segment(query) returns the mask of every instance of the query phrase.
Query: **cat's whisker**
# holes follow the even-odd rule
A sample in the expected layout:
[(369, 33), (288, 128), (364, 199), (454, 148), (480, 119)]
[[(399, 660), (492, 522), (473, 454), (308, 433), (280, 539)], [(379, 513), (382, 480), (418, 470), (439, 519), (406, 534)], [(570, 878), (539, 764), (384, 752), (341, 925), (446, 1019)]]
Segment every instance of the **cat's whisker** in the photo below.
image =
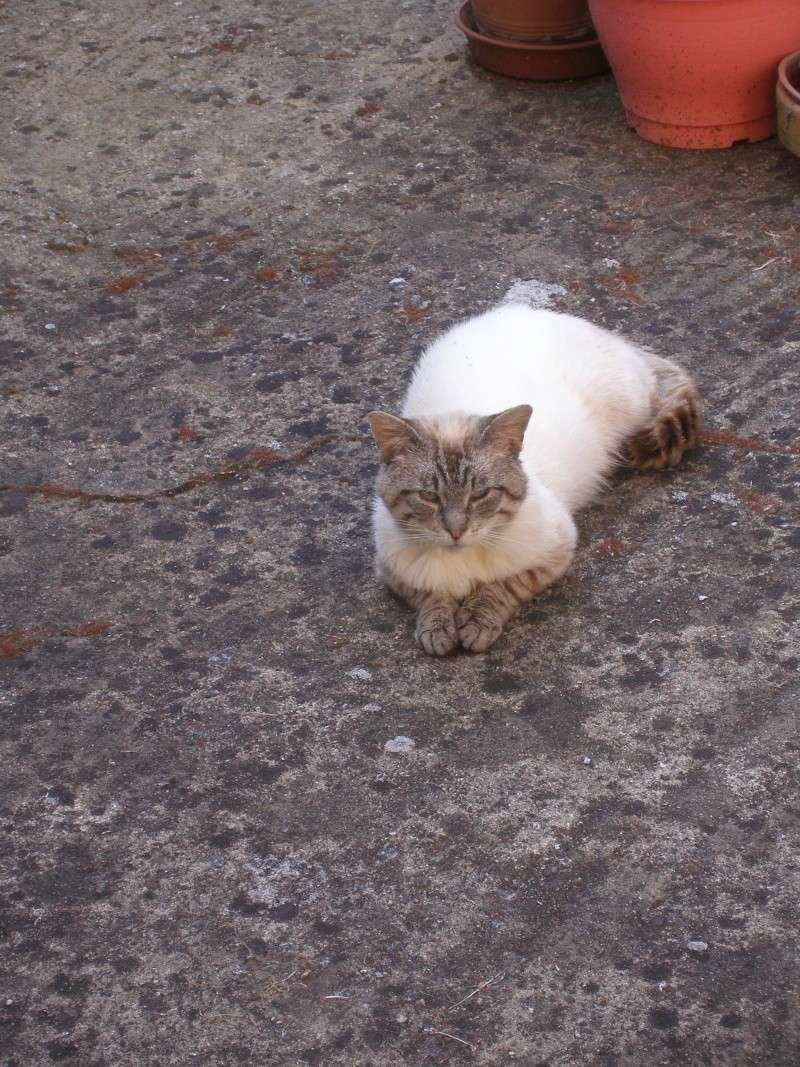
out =
[(401, 535), (404, 542), (408, 544), (422, 544), (434, 547), (444, 544), (444, 542), (438, 540), (438, 539), (410, 534), (402, 532)]
[[(500, 548), (507, 547), (518, 547), (525, 548), (530, 546), (531, 539), (523, 539), (511, 537), (502, 531), (478, 531), (475, 540), (462, 541), (460, 547), (465, 548), (490, 547)], [(454, 543), (439, 537), (433, 532), (429, 534), (402, 520), (395, 520), (396, 527), (401, 534), (404, 542), (410, 544), (425, 544), (434, 547), (450, 548), (455, 547)]]
[(506, 536), (497, 536), (485, 535), (475, 544), (488, 545), (495, 547), (501, 547), (505, 546), (514, 547), (530, 547), (533, 542), (532, 539), (526, 539), (510, 538)]

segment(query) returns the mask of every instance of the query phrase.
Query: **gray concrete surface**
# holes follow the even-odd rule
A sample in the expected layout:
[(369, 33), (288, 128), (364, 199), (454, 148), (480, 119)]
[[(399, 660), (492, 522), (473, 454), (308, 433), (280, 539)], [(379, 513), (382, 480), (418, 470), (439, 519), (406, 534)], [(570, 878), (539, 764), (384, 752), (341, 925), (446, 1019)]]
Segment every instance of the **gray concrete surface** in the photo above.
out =
[[(626, 129), (610, 77), (548, 88), (503, 81), (470, 68), (445, 0), (361, 3), (34, 0), (3, 8), (2, 355), (1, 563), (2, 585), (2, 831), (1, 1067), (264, 1065), (788, 1065), (798, 1062), (798, 745), (797, 550), (800, 167), (772, 141), (723, 153), (678, 154), (643, 143)], [(706, 393), (711, 437), (677, 473), (624, 479), (582, 519), (578, 563), (553, 594), (523, 615), (489, 656), (430, 662), (413, 647), (411, 617), (371, 582), (367, 508), (375, 466), (363, 413), (396, 405), (418, 349), (448, 323), (493, 303), (518, 278), (564, 287), (554, 305), (622, 330), (691, 366)], [(412, 752), (384, 752), (396, 736), (414, 739)]]

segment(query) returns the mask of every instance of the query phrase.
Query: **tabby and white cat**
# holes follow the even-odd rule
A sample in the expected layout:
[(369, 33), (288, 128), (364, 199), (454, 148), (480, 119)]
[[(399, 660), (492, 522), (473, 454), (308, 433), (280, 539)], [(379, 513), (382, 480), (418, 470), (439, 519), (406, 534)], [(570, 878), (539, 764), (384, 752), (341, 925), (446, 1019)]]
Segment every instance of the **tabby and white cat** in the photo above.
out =
[(475, 653), (487, 650), (515, 611), (563, 575), (573, 556), (577, 536), (572, 514), (591, 500), (623, 457), (641, 470), (672, 467), (698, 439), (701, 401), (692, 379), (682, 368), (579, 318), (508, 303), (452, 328), (429, 347), (418, 362), (400, 417), (377, 411), (368, 416), (381, 458), (374, 512), (377, 574), (382, 581), (417, 610), (416, 637), (426, 653), (442, 656), (460, 646)]

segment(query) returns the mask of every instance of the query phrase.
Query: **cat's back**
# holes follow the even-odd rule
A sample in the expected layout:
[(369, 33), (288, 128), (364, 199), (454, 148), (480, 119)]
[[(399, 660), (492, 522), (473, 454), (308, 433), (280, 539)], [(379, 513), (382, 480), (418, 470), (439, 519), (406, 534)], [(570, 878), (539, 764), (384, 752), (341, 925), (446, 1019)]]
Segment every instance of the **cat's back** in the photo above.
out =
[(452, 369), (484, 369), (499, 358), (512, 365), (519, 357), (525, 361), (523, 365), (527, 370), (533, 358), (545, 356), (556, 348), (570, 322), (581, 323), (576, 319), (544, 309), (536, 309), (520, 304), (501, 304), (493, 309), (455, 325), (432, 343), (420, 359), (418, 370), (435, 365), (446, 365)]
[(521, 305), (502, 305), (481, 315), (457, 324), (432, 343), (422, 355), (415, 369), (404, 407), (405, 415), (427, 414), (457, 408), (486, 414), (517, 402), (520, 396), (526, 394), (545, 370), (557, 347), (558, 320), (566, 317)]
[(635, 349), (623, 339), (581, 318), (519, 304), (503, 304), (487, 312), (456, 325), (431, 344), (419, 360), (404, 404), (404, 414), (410, 417), (460, 409), (485, 414), (522, 402), (536, 403), (545, 390), (553, 406), (579, 398), (591, 406), (595, 400), (616, 405), (617, 395), (641, 389), (642, 361)]

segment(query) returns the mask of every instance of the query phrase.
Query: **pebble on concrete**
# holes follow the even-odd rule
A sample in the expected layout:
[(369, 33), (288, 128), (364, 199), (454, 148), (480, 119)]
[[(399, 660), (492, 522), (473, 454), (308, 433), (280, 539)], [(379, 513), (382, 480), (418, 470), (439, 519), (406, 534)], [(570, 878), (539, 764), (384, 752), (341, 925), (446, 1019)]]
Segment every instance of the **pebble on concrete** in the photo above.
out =
[(413, 752), (416, 748), (416, 741), (406, 736), (400, 735), (392, 739), (386, 741), (384, 745), (384, 751), (388, 753), (397, 754), (407, 754)]

